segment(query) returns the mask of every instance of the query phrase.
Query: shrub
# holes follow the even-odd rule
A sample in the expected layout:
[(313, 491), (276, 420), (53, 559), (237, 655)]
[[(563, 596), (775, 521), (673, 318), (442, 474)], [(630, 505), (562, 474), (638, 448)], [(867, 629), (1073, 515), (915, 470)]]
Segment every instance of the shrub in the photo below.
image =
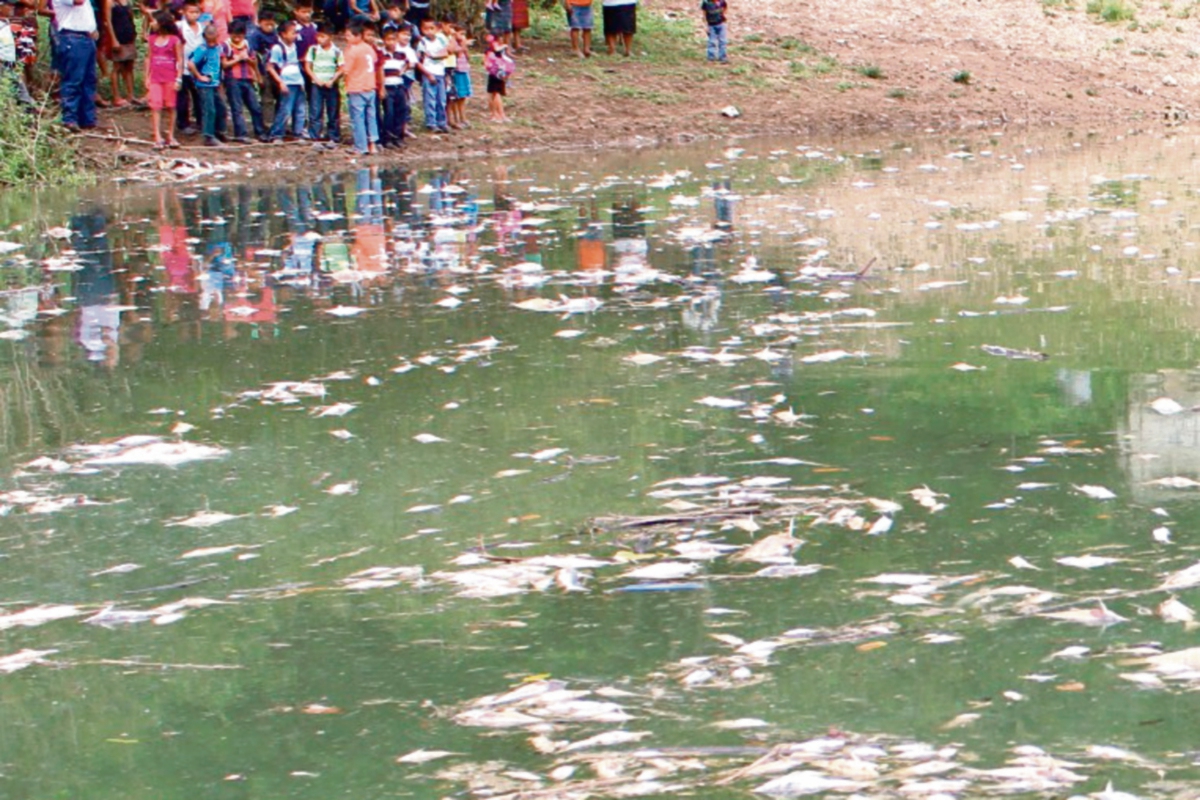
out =
[(79, 169), (73, 144), (53, 116), (45, 114), (46, 108), (27, 108), (17, 101), (15, 75), (0, 73), (0, 143), (0, 185), (58, 184), (78, 182), (86, 177)]
[(1088, 0), (1086, 8), (1087, 13), (1099, 16), (1103, 21), (1110, 22), (1132, 21), (1135, 17), (1136, 13), (1135, 9), (1124, 0)]
[(952, 77), (953, 82), (961, 84), (969, 84), (971, 80), (971, 73), (966, 70), (962, 70), (955, 73)]
[(885, 75), (881, 67), (877, 65), (863, 65), (856, 68), (856, 71), (861, 75), (870, 79), (883, 79)]

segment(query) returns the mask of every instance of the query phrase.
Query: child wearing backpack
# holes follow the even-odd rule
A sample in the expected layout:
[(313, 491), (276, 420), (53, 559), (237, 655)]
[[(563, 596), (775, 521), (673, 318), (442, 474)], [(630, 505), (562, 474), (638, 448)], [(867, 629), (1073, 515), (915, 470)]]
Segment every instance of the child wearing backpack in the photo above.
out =
[(507, 81), (515, 70), (515, 63), (507, 51), (507, 46), (501, 38), (490, 35), (486, 38), (488, 48), (485, 58), (485, 69), (488, 75), (487, 88), (491, 121), (501, 123), (509, 122), (504, 110), (503, 99), (506, 95)]

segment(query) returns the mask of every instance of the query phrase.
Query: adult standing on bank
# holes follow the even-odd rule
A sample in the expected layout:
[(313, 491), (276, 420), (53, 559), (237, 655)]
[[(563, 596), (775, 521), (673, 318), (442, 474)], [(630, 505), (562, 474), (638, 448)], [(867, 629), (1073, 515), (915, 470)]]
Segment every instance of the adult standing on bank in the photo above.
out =
[(97, 127), (95, 96), (97, 87), (96, 43), (98, 35), (97, 19), (90, 0), (52, 0), (58, 32), (58, 61), (61, 78), (60, 93), (63, 125), (73, 132)]
[(592, 34), (594, 23), (592, 0), (563, 0), (570, 34), (570, 39), (573, 52), (580, 57), (590, 57), (592, 53)]
[(609, 55), (615, 55), (618, 39), (623, 43), (623, 54), (628, 57), (632, 55), (632, 45), (633, 37), (636, 32), (637, 6), (637, 0), (602, 0), (603, 22), (605, 39)]

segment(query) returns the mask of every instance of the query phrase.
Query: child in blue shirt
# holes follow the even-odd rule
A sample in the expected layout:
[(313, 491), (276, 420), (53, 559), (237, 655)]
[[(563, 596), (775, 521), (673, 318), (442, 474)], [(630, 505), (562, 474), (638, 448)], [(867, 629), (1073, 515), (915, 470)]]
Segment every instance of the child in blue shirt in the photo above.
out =
[(291, 126), (291, 134), (308, 140), (307, 119), (307, 96), (303, 71), (297, 49), (298, 28), (294, 21), (286, 21), (279, 28), (280, 43), (271, 48), (268, 64), (268, 72), (279, 89), (280, 101), (270, 134), (271, 140), (280, 140), (288, 131), (289, 122)]
[(221, 95), (222, 59), (222, 49), (218, 41), (218, 31), (215, 25), (209, 24), (204, 29), (204, 42), (193, 51), (187, 66), (200, 96), (202, 109), (202, 130), (205, 146), (220, 146), (224, 133), (226, 110)]

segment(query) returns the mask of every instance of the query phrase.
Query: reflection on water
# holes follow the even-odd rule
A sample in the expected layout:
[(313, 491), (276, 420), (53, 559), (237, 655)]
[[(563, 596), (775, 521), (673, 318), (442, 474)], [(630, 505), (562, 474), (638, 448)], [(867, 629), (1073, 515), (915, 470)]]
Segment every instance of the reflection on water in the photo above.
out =
[[(1161, 574), (1187, 567), (1198, 512), (1186, 479), (1200, 480), (1196, 427), (1193, 142), (993, 138), (975, 141), (830, 147), (756, 145), (413, 170), (373, 169), (290, 180), (114, 190), (42, 204), (0, 235), (0, 372), (0, 709), (0, 794), (13, 797), (260, 796), (491, 796), (564, 784), (576, 794), (740, 796), (769, 776), (741, 772), (772, 746), (820, 737), (825, 758), (795, 761), (793, 794), (835, 778), (872, 797), (1098, 792), (1109, 779), (1144, 796), (1178, 796), (1200, 778), (1182, 748), (1194, 675), (1125, 662), (1190, 647), (1190, 629), (1157, 612)], [(449, 751), (445, 764), (395, 758), (420, 748)], [(484, 699), (525, 683), (538, 702)], [(684, 750), (630, 756), (634, 742)], [(1124, 621), (1091, 615), (1098, 596)], [(917, 784), (922, 769), (951, 783)], [(1065, 607), (1080, 619), (1038, 616)]]

